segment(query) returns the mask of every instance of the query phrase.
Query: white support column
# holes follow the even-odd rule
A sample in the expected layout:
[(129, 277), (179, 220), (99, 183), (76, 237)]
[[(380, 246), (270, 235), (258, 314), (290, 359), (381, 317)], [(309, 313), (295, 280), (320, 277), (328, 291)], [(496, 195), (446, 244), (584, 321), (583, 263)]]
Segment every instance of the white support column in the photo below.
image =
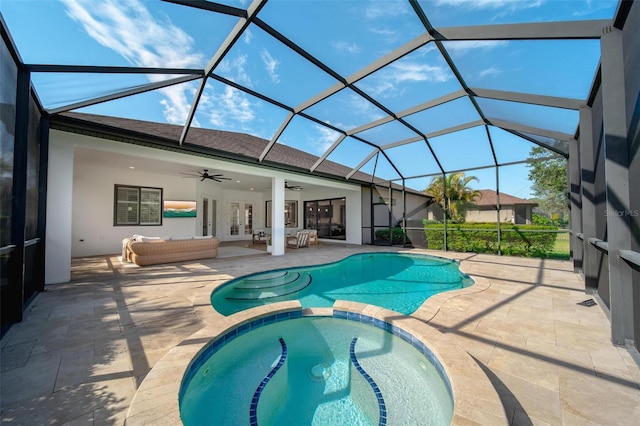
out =
[(605, 148), (606, 208), (610, 293), (610, 304), (612, 331), (612, 340), (614, 344), (624, 345), (634, 339), (633, 302), (633, 282), (632, 271), (619, 256), (619, 250), (631, 250), (631, 233), (629, 216), (630, 206), (628, 141), (627, 132), (628, 128), (627, 123), (623, 45), (623, 32), (611, 26), (605, 28), (605, 33), (601, 38), (601, 55)]
[(285, 251), (285, 229), (284, 216), (285, 194), (285, 179), (281, 177), (272, 178), (272, 210), (271, 214), (272, 220), (272, 256), (284, 255)]
[(48, 176), (46, 245), (45, 264), (45, 284), (63, 283), (70, 281), (72, 234), (72, 199), (73, 185), (74, 151), (73, 144), (61, 139), (58, 132), (51, 131), (50, 138)]

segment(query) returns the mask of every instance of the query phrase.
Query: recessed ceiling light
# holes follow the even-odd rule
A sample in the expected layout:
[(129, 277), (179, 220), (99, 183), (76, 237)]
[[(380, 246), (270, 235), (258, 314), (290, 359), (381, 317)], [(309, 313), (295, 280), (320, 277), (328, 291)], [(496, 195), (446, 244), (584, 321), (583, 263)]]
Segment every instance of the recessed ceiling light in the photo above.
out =
[(133, 166), (129, 166), (129, 169), (135, 169), (135, 167)]
[(255, 188), (250, 188), (251, 191), (255, 190), (253, 189)]
[(240, 183), (240, 180), (236, 180), (236, 183)]

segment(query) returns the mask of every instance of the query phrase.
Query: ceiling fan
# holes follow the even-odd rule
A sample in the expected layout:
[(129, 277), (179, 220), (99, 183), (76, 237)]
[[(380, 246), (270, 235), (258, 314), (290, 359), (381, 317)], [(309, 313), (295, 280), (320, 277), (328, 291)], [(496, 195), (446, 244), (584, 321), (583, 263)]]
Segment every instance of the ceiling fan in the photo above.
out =
[(303, 187), (296, 185), (289, 185), (287, 181), (285, 181), (284, 186), (286, 190), (299, 190), (303, 189)]
[[(298, 191), (303, 189), (303, 187), (298, 185), (291, 185), (286, 181), (285, 180), (284, 186), (285, 190), (291, 190)], [(268, 188), (272, 188), (271, 184), (270, 186), (269, 184)]]
[(204, 181), (205, 179), (209, 179), (217, 182), (221, 182), (223, 180), (230, 180), (232, 179), (223, 176), (223, 174), (209, 174), (207, 169), (203, 169), (203, 172), (198, 171), (195, 173), (179, 173), (186, 176), (183, 178), (200, 178), (200, 181)]

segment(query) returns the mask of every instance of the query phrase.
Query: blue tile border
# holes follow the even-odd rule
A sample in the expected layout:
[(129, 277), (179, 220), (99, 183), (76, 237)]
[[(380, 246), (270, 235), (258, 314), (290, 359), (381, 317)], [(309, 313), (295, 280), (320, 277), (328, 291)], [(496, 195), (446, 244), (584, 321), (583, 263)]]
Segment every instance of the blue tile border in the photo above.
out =
[(287, 355), (287, 348), (286, 344), (282, 338), (278, 338), (282, 348), (282, 353), (278, 362), (274, 368), (265, 376), (254, 393), (251, 401), (250, 410), (250, 426), (258, 426), (257, 415), (257, 410), (260, 397), (263, 391), (268, 383), (283, 365), (286, 359)]
[(332, 316), (305, 315), (302, 309), (275, 313), (239, 325), (207, 344), (193, 359), (189, 365), (182, 379), (179, 394), (179, 407), (181, 405), (184, 392), (200, 367), (216, 352), (229, 342), (246, 333), (272, 323), (305, 317), (330, 317), (360, 322), (386, 331), (399, 337), (417, 349), (434, 366), (445, 385), (453, 401), (453, 393), (451, 383), (441, 362), (429, 348), (417, 338), (408, 332), (383, 320), (355, 312), (334, 309)]
[(395, 335), (410, 344), (425, 356), (429, 362), (433, 365), (446, 386), (449, 395), (453, 400), (453, 392), (450, 380), (441, 362), (429, 348), (420, 340), (408, 332), (385, 321), (362, 314), (340, 310), (334, 310), (332, 317), (357, 321), (366, 324), (371, 325)]
[(387, 424), (386, 411), (386, 406), (381, 392), (379, 388), (374, 380), (361, 366), (355, 354), (355, 345), (358, 339), (357, 337), (354, 337), (351, 342), (350, 347), (350, 358), (357, 371), (361, 374), (371, 387), (377, 399), (379, 408), (379, 421), (378, 425), (383, 426)]

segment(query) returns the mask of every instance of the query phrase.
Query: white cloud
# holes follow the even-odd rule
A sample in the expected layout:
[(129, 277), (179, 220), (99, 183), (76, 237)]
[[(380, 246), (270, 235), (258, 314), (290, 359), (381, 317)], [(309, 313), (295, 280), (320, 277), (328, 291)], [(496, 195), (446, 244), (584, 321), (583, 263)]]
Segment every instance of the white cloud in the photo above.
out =
[(253, 34), (249, 28), (243, 32), (242, 39), (243, 40), (245, 44), (251, 44), (251, 42), (253, 39)]
[(238, 122), (241, 124), (249, 123), (255, 119), (255, 115), (252, 104), (247, 96), (242, 92), (227, 85), (222, 93), (216, 93), (212, 91), (208, 91), (204, 93), (201, 102), (205, 107), (208, 117), (210, 123), (215, 126), (228, 128), (233, 126), (232, 122)]
[(405, 62), (392, 63), (387, 77), (398, 83), (407, 81), (412, 82), (419, 82), (423, 81), (434, 82), (446, 82), (453, 76), (449, 70), (449, 69), (441, 66), (431, 65), (425, 63)]
[(513, 12), (513, 11), (527, 9), (540, 7), (544, 2), (544, 0), (437, 0), (436, 4), (439, 6), (445, 5), (477, 10), (482, 9), (492, 9)]
[(403, 1), (396, 0), (392, 1), (388, 0), (379, 0), (375, 1), (372, 1), (367, 4), (364, 10), (364, 15), (367, 19), (390, 18), (400, 16), (409, 13), (408, 3)]
[[(140, 0), (63, 0), (69, 17), (80, 24), (86, 33), (103, 46), (116, 52), (134, 66), (142, 67), (201, 68), (204, 61), (203, 55), (194, 48), (194, 40), (180, 28), (176, 26), (167, 18), (160, 19), (153, 16)], [(171, 123), (184, 123), (191, 105), (187, 93), (193, 90), (193, 84), (183, 84), (162, 89), (161, 92), (165, 97), (160, 101), (163, 106), (165, 119)], [(155, 75), (148, 78), (154, 83), (171, 77)]]
[(245, 85), (249, 87), (253, 86), (251, 78), (245, 68), (248, 59), (247, 55), (239, 55), (234, 58), (226, 57), (218, 66), (216, 71), (233, 81), (237, 83)]
[(402, 96), (405, 92), (406, 87), (399, 87), (400, 84), (405, 83), (423, 82), (434, 83), (443, 83), (448, 81), (454, 77), (448, 67), (432, 65), (422, 62), (415, 62), (401, 61), (391, 64), (377, 74), (375, 78), (367, 81), (363, 81), (363, 88), (366, 92), (375, 97), (381, 97), (385, 98)]
[(477, 50), (481, 49), (485, 50), (489, 50), (508, 45), (508, 41), (504, 40), (464, 40), (462, 41), (452, 41), (446, 42), (446, 49), (451, 52), (459, 54), (463, 54), (471, 50)]
[(358, 45), (354, 43), (350, 43), (345, 41), (333, 41), (331, 44), (338, 53), (340, 53), (355, 54), (360, 52), (360, 49)]
[(481, 79), (483, 79), (487, 77), (494, 77), (502, 73), (502, 71), (494, 67), (490, 67), (479, 72), (478, 75)]
[(277, 59), (273, 58), (266, 48), (263, 48), (260, 53), (261, 58), (264, 63), (266, 69), (273, 83), (280, 83), (280, 78), (277, 72), (277, 68), (280, 63)]
[(168, 18), (161, 20), (154, 18), (145, 7), (143, 3), (137, 0), (104, 0), (100, 2), (93, 0), (63, 0), (67, 7), (67, 14), (81, 25), (87, 33), (99, 43), (121, 55), (134, 65), (152, 67), (200, 67), (203, 62), (202, 54), (194, 51), (194, 41), (188, 34), (178, 27), (172, 24)]
[(391, 38), (395, 38), (398, 34), (398, 32), (397, 31), (385, 28), (369, 28), (369, 31), (377, 35), (383, 36)]
[[(160, 102), (163, 107), (165, 119), (168, 123), (182, 125), (185, 123), (191, 108), (191, 101), (195, 91), (192, 83), (185, 83), (182, 85), (177, 85), (164, 88), (161, 91), (165, 97)], [(199, 127), (199, 123), (194, 117), (193, 125)], [(191, 95), (187, 98), (187, 92)], [(188, 87), (182, 87), (186, 84)]]
[(348, 97), (348, 109), (352, 111), (357, 115), (365, 117), (367, 121), (374, 121), (381, 118), (385, 116), (381, 110), (380, 110), (368, 101), (362, 97), (353, 93)]
[(329, 147), (338, 139), (339, 135), (337, 132), (327, 127), (316, 124), (314, 126), (318, 134), (318, 136), (310, 141), (314, 149), (314, 153), (318, 155), (324, 154)]

